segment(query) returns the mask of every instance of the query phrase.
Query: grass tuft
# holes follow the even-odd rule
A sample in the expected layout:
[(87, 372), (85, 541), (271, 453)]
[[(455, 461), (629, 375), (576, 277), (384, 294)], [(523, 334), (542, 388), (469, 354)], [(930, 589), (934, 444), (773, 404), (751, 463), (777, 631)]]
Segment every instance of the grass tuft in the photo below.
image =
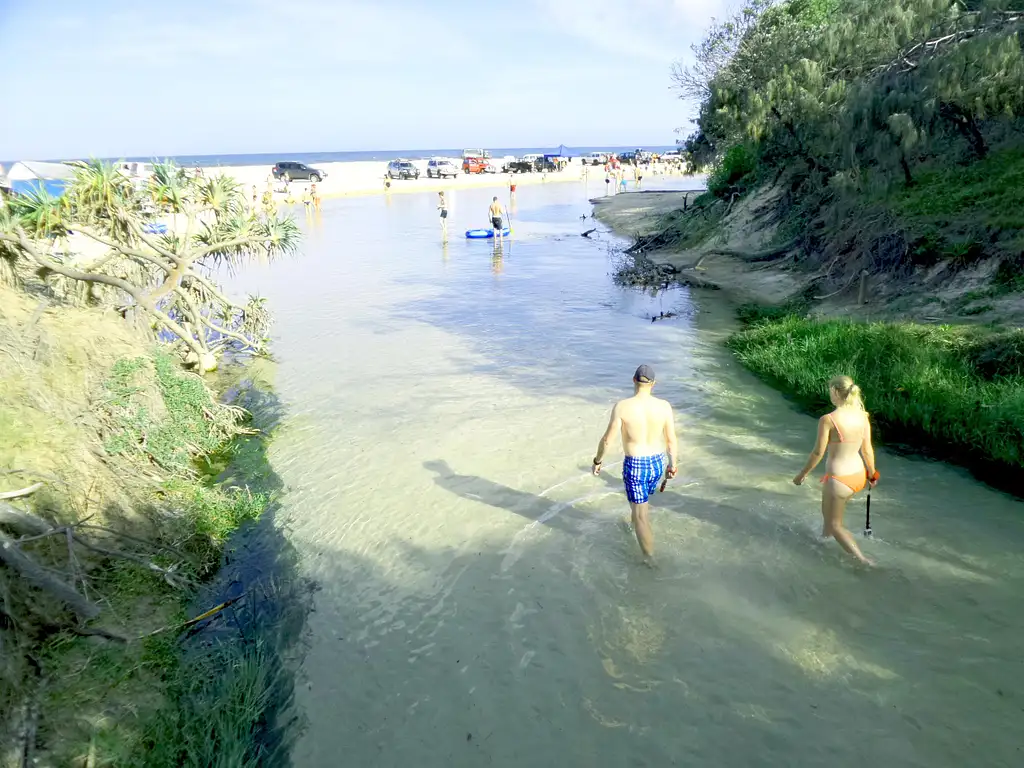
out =
[(862, 324), (845, 321), (818, 321), (789, 316), (763, 320), (732, 336), (728, 345), (746, 367), (808, 408), (819, 411), (828, 407), (827, 380), (838, 374), (850, 375), (861, 386), (882, 440), (916, 445), (945, 457), (1000, 466), (1018, 471), (1024, 463), (1024, 379), (1021, 375), (1024, 335), (1019, 331), (1001, 334), (974, 327), (878, 323)]

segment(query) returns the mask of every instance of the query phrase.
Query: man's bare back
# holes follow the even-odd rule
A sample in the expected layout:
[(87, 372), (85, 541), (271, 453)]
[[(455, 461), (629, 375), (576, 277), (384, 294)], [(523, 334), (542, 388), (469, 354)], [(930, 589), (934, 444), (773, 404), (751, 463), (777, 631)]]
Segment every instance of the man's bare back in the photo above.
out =
[[(600, 441), (593, 463), (594, 475), (600, 474), (603, 456), (616, 432), (620, 435), (626, 457), (623, 464), (623, 480), (632, 512), (632, 522), (637, 538), (645, 557), (650, 558), (653, 553), (653, 536), (648, 518), (648, 502), (663, 475), (670, 478), (676, 474), (677, 446), (672, 408), (667, 401), (653, 397), (651, 393), (654, 383), (654, 372), (649, 366), (643, 365), (637, 369), (633, 379), (635, 392), (632, 397), (621, 400), (613, 407), (608, 426)], [(665, 452), (668, 459), (667, 468), (665, 464)]]
[(612, 414), (613, 420), (617, 419), (620, 425), (620, 434), (625, 455), (635, 457), (649, 456), (664, 453), (669, 446), (669, 435), (674, 435), (673, 415), (670, 403), (647, 393), (638, 393), (632, 397), (621, 400), (614, 406)]

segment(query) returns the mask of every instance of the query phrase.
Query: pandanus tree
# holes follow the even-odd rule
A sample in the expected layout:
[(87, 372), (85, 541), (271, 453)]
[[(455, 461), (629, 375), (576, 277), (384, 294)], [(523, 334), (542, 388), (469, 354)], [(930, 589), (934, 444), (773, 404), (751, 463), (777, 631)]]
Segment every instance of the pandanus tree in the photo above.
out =
[[(63, 195), (56, 197), (43, 190), (8, 200), (0, 209), (0, 281), (17, 281), (30, 271), (45, 279), (51, 291), (72, 302), (111, 302), (125, 314), (145, 317), (161, 339), (178, 348), (186, 362), (203, 372), (213, 370), (226, 348), (257, 354), (265, 352), (270, 318), (263, 299), (251, 296), (240, 302), (228, 297), (215, 276), (223, 266), (235, 267), (249, 259), (265, 259), (293, 252), (300, 235), (294, 219), (260, 214), (246, 207), (240, 186), (227, 176), (193, 179), (171, 163), (157, 165), (152, 176), (140, 187), (110, 164), (94, 161), (73, 164), (74, 174)], [(151, 226), (157, 218), (165, 222), (165, 227)]]

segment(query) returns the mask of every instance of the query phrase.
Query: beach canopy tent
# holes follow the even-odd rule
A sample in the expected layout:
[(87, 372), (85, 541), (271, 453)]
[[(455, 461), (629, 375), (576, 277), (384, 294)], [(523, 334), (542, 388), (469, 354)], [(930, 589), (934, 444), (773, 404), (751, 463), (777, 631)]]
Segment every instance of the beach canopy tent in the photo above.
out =
[(31, 161), (20, 161), (14, 163), (7, 173), (7, 187), (16, 194), (27, 194), (35, 192), (41, 188), (52, 196), (59, 197), (73, 177), (74, 173), (70, 166), (60, 163), (39, 162)]

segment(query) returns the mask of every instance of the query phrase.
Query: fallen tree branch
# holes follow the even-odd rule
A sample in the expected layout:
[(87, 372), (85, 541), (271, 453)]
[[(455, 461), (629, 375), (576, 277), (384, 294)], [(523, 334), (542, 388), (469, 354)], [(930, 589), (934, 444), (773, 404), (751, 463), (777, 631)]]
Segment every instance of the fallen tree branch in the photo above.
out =
[(16, 542), (0, 532), (0, 561), (34, 585), (62, 601), (75, 613), (85, 619), (95, 618), (100, 612), (100, 607), (79, 594), (73, 587), (51, 575), (20, 550)]
[(180, 574), (176, 573), (174, 569), (167, 569), (157, 565), (146, 558), (118, 550), (109, 549), (86, 541), (78, 537), (74, 537), (75, 542), (95, 552), (109, 556), (134, 562), (148, 569), (161, 574), (171, 586), (181, 586), (177, 582), (188, 584), (191, 580)]
[(8, 527), (20, 535), (39, 536), (45, 535), (52, 531), (54, 527), (41, 518), (29, 513), (24, 512), (0, 501), (0, 526)]
[(725, 255), (741, 259), (745, 261), (752, 262), (768, 261), (783, 256), (796, 247), (799, 242), (799, 238), (794, 238), (783, 244), (767, 248), (760, 251), (750, 252), (740, 250), (723, 248), (712, 248), (707, 251), (708, 254)]
[(17, 490), (4, 492), (0, 492), (0, 500), (5, 500), (24, 497), (30, 495), (44, 486), (43, 482), (38, 482), (24, 488)]

